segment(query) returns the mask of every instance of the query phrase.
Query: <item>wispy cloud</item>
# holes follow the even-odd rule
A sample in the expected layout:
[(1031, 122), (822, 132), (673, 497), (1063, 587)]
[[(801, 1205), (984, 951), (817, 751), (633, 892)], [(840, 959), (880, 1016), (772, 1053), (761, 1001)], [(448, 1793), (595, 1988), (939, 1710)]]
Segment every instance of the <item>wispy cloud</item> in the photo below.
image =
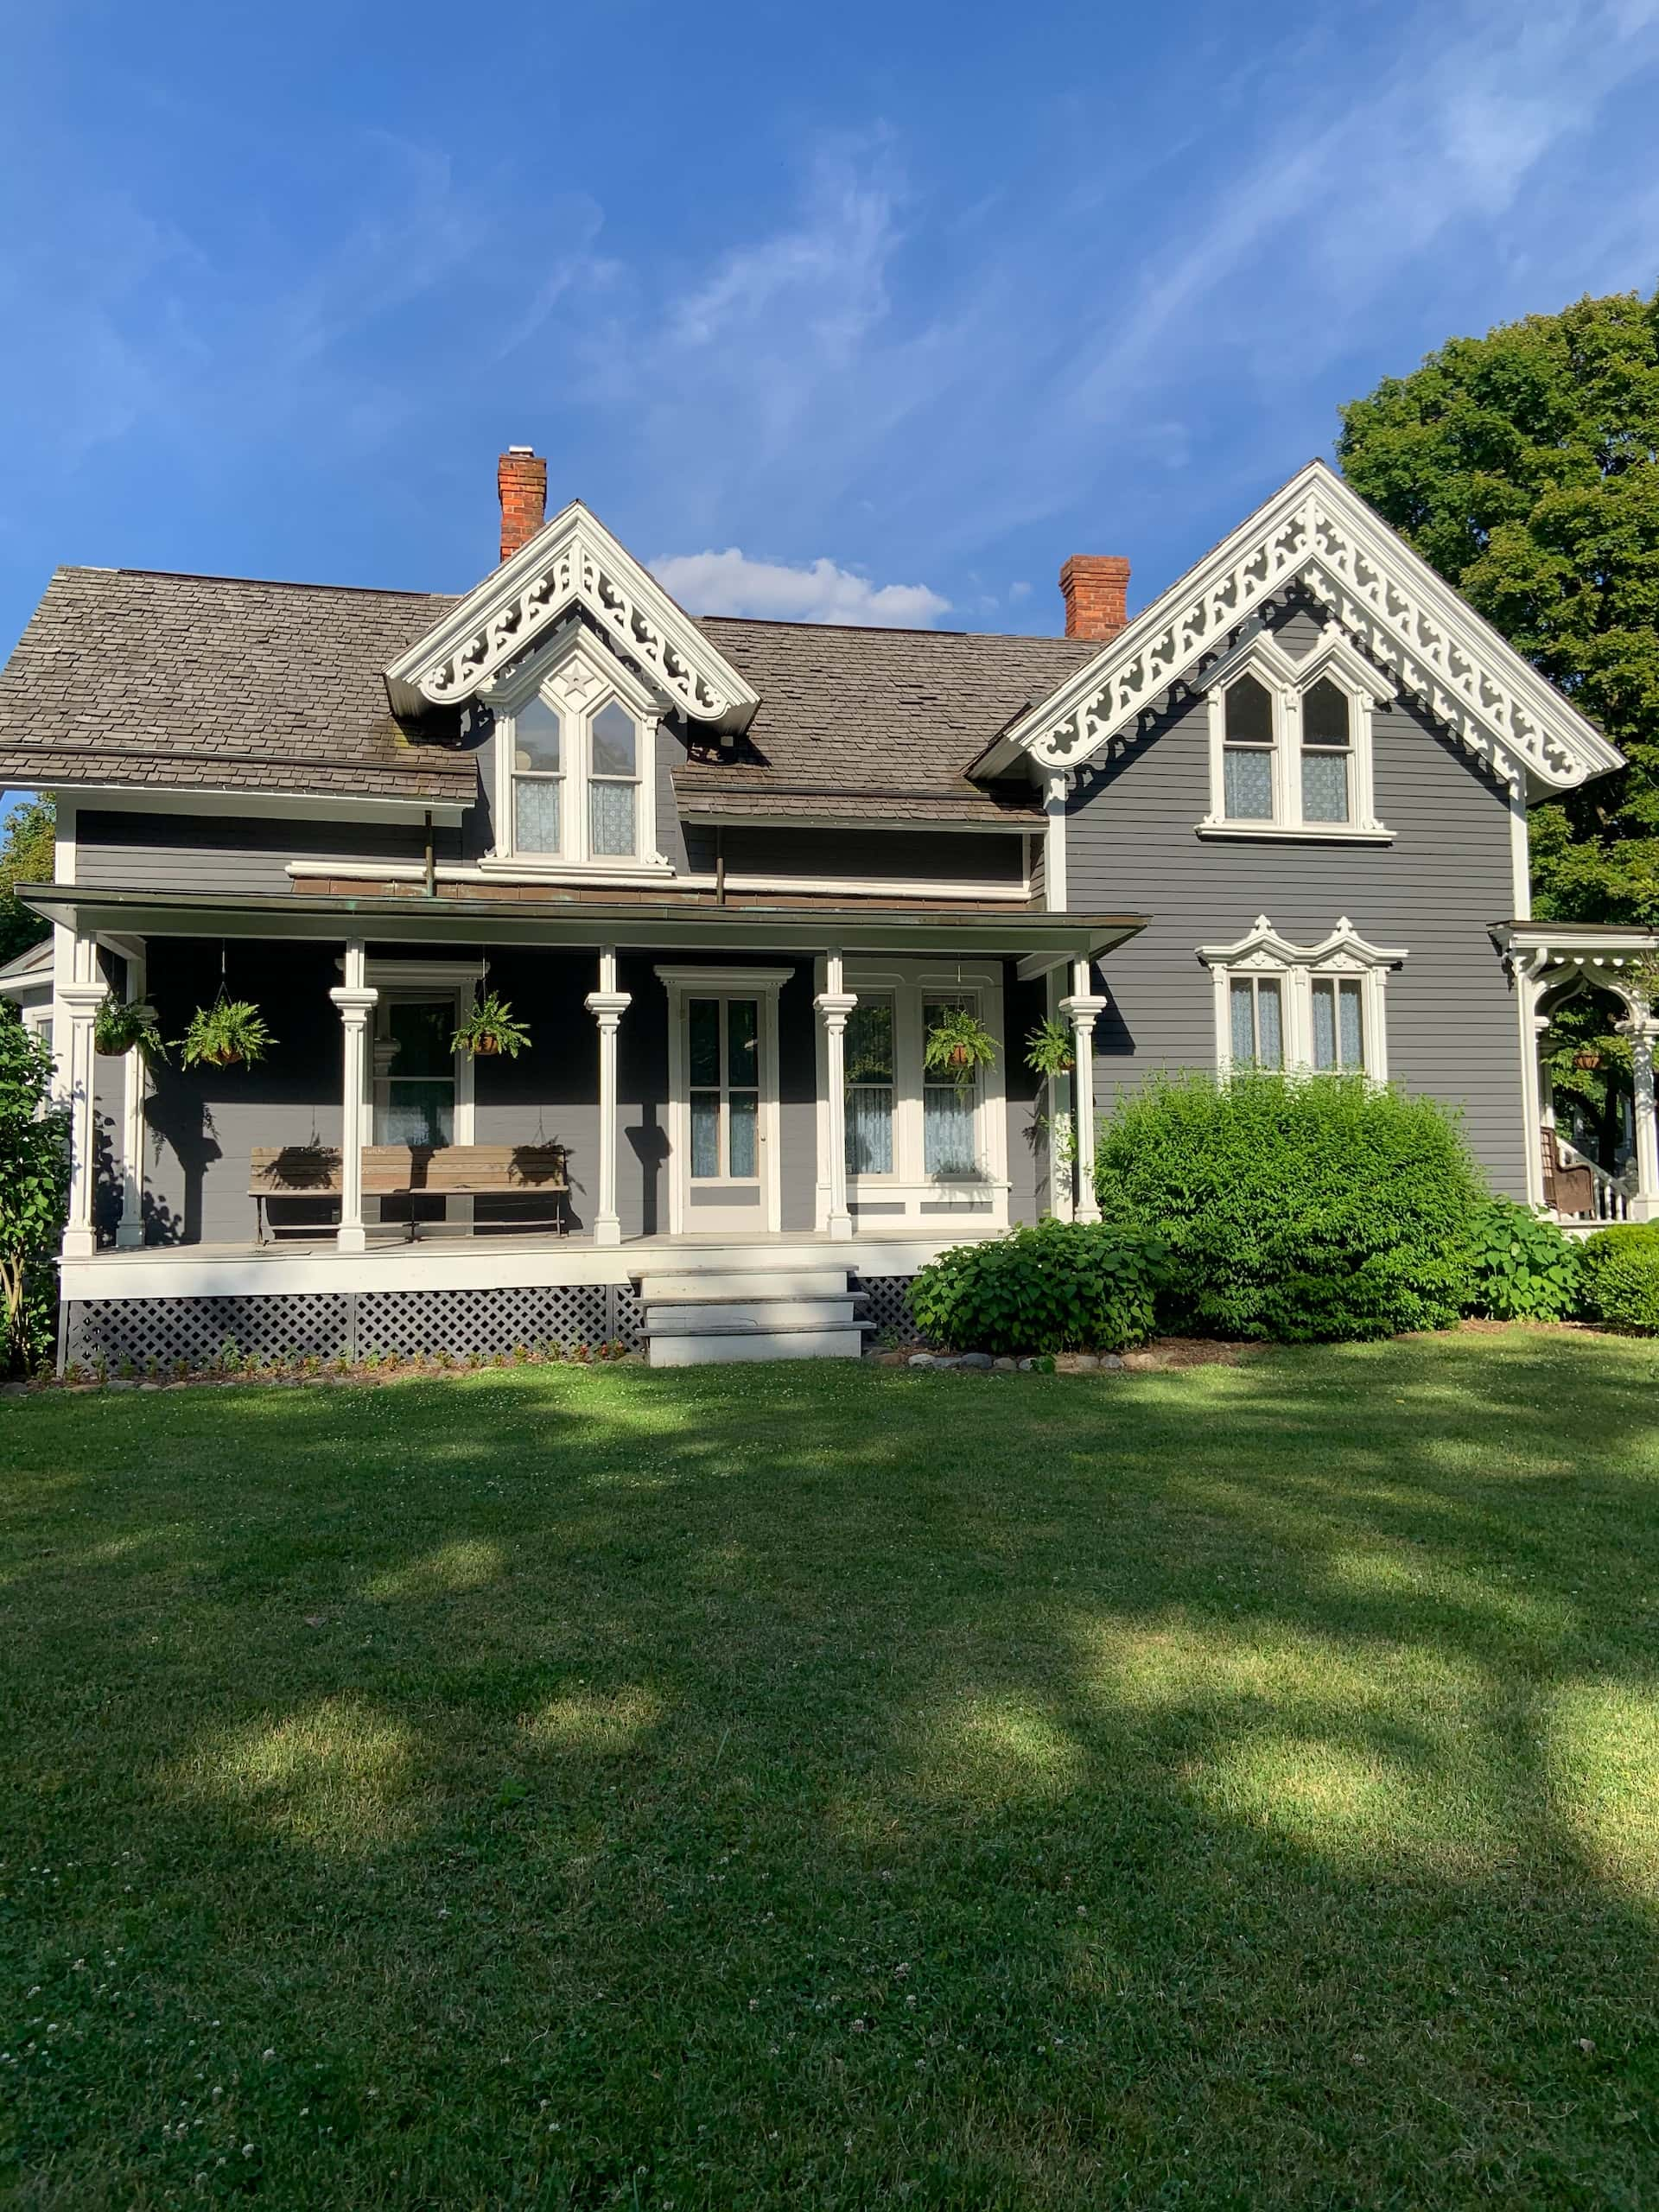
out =
[(926, 627), (950, 609), (950, 601), (923, 584), (876, 584), (823, 558), (799, 566), (748, 558), (737, 547), (692, 555), (660, 557), (649, 563), (654, 575), (676, 598), (693, 614), (730, 614), (891, 627)]

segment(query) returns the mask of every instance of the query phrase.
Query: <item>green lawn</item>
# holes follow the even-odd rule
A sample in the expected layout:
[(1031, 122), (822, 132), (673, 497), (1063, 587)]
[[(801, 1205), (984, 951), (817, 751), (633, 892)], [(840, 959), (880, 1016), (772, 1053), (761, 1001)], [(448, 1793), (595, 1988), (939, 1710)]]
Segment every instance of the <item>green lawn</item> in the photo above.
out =
[(556, 2207), (1650, 2206), (1659, 2202), (1659, 1346), (1523, 1331), (1265, 1357), (1188, 1372), (1073, 1379), (805, 1366), (681, 1372), (553, 1368), (359, 1387), (46, 1395), (1, 1403), (0, 2201), (85, 2212), (259, 2197), (282, 2208)]

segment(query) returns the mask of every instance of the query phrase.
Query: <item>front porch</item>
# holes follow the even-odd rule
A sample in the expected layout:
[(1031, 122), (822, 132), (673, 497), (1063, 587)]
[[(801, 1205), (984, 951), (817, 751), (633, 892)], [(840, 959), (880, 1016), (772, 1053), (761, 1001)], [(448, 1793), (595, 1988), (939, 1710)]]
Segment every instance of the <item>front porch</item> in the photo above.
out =
[[(943, 1248), (1055, 1209), (1092, 1214), (1090, 1053), (1079, 1052), (1077, 1156), (1048, 1141), (1058, 1098), (1022, 1065), (1025, 1034), (1061, 1008), (1085, 1045), (1102, 1001), (1091, 994), (1092, 961), (1136, 925), (1024, 912), (848, 917), (830, 933), (799, 918), (741, 912), (677, 928), (662, 912), (633, 923), (481, 917), (477, 942), (456, 939), (454, 912), (376, 912), (373, 936), (326, 932), (317, 901), (274, 924), (244, 906), (219, 908), (216, 941), (199, 909), (161, 912), (128, 894), (99, 892), (53, 917), (60, 1075), (71, 1109), (74, 1160), (61, 1271), (65, 1358), (144, 1365), (210, 1357), (227, 1341), (254, 1357), (445, 1344), (457, 1354), (648, 1338), (651, 1284), (669, 1301), (763, 1305), (764, 1333), (835, 1321), (818, 1348), (856, 1349), (852, 1317), (879, 1330), (904, 1325), (903, 1285)], [(258, 1005), (276, 1040), (266, 1060), (224, 1070), (97, 1055), (93, 1032), (105, 991), (151, 1004), (168, 1041), (219, 991)], [(959, 1081), (925, 1070), (928, 1025), (950, 1007), (969, 1008), (995, 1040), (995, 1061)], [(523, 1056), (475, 1058), (449, 1042), (478, 989), (507, 997), (531, 1034)], [(796, 1287), (770, 1304), (764, 1274)]]

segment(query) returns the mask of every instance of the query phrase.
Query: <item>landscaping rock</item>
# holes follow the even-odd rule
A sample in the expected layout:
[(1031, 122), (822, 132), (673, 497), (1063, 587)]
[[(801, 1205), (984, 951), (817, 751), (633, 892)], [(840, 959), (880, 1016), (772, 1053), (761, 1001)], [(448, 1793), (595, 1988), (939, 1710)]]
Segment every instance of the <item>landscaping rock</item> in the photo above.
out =
[(1103, 1371), (1110, 1370), (1122, 1370), (1124, 1366), (1124, 1360), (1117, 1355), (1108, 1354), (1101, 1356), (1098, 1361), (1099, 1369)]
[(982, 1352), (971, 1352), (959, 1357), (954, 1363), (963, 1368), (980, 1370), (990, 1370), (996, 1364), (992, 1356)]
[(1006, 1356), (997, 1357), (994, 1363), (995, 1370), (1000, 1372), (1012, 1372), (1016, 1370), (1016, 1363), (1014, 1358)]
[(1033, 1365), (1033, 1360), (1028, 1357), (1019, 1359), (1017, 1363), (1017, 1371), (1024, 1373), (1032, 1371)]
[(910, 1355), (906, 1363), (911, 1368), (924, 1369), (932, 1368), (936, 1363), (931, 1355), (922, 1352)]

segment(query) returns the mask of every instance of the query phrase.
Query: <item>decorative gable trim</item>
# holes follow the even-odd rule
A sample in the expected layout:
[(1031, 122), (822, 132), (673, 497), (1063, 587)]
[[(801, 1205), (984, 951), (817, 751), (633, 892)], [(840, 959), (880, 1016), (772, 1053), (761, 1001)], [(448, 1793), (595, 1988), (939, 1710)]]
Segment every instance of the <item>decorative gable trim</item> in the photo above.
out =
[(748, 725), (760, 697), (652, 578), (578, 500), (567, 506), (385, 671), (386, 687), (395, 712), (410, 713), (463, 703), (578, 606), (660, 691), (666, 702), (690, 720), (737, 731)]
[(973, 766), (977, 777), (1005, 773), (1026, 754), (1039, 769), (1076, 768), (1097, 753), (1207, 655), (1224, 650), (1242, 623), (1292, 582), (1300, 582), (1325, 606), (1370, 659), (1513, 789), (1566, 790), (1623, 765), (1619, 752), (1452, 589), (1323, 461), (1313, 461), (1065, 683), (1021, 717)]
[(1270, 977), (1281, 1005), (1281, 1065), (1293, 1073), (1313, 1070), (1318, 1058), (1314, 992), (1322, 983), (1332, 993), (1343, 981), (1357, 987), (1363, 1005), (1361, 1033), (1363, 1071), (1373, 1082), (1386, 1082), (1388, 1075), (1385, 983), (1388, 973), (1402, 966), (1408, 956), (1406, 949), (1378, 947), (1363, 938), (1345, 915), (1325, 940), (1301, 947), (1282, 938), (1264, 915), (1233, 945), (1198, 947), (1198, 958), (1212, 972), (1217, 1068), (1226, 1077), (1234, 1066), (1230, 1000), (1234, 982), (1254, 977)]
[(1378, 947), (1363, 939), (1347, 916), (1341, 917), (1332, 932), (1316, 945), (1300, 946), (1279, 935), (1266, 915), (1258, 916), (1250, 931), (1231, 945), (1198, 947), (1198, 957), (1204, 965), (1256, 971), (1273, 971), (1300, 968), (1317, 969), (1325, 972), (1352, 973), (1399, 968), (1409, 956), (1406, 949)]

